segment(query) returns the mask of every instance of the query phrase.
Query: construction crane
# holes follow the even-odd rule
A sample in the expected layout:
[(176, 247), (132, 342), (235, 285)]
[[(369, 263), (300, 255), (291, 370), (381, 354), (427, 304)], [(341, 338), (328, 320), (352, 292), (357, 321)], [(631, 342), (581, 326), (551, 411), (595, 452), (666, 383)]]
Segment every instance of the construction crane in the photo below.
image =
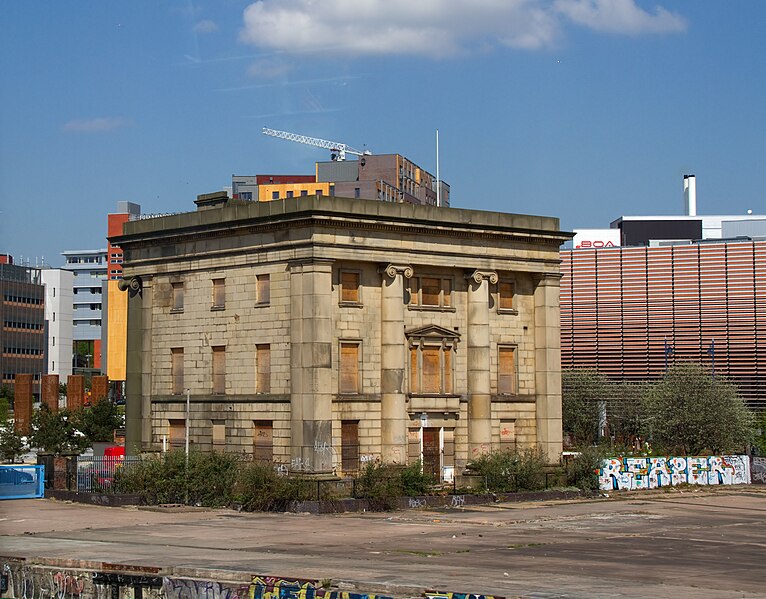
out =
[(267, 135), (287, 140), (314, 146), (327, 149), (331, 151), (331, 159), (334, 161), (344, 161), (346, 158), (346, 154), (361, 156), (369, 155), (373, 154), (368, 150), (362, 151), (357, 150), (343, 143), (321, 139), (283, 131), (276, 130), (264, 127), (262, 131), (264, 135)]

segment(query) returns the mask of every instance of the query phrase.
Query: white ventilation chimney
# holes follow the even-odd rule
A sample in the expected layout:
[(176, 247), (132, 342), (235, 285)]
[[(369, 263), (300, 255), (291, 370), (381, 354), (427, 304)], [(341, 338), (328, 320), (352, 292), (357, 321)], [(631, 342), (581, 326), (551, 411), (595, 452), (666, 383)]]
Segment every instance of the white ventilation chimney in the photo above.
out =
[(696, 207), (696, 177), (693, 175), (684, 175), (684, 194), (685, 214), (688, 216), (697, 216)]

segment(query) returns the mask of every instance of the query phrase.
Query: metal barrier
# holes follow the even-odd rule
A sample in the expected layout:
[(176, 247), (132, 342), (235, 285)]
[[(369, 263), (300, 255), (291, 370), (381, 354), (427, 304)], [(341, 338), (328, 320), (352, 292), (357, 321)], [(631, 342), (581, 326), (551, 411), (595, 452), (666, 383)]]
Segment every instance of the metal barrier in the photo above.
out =
[(10, 465), (8, 466), (0, 466), (0, 500), (5, 499), (14, 499), (39, 498), (44, 496), (44, 486), (45, 474), (43, 466), (25, 465)]
[(132, 464), (140, 463), (141, 459), (139, 456), (79, 456), (77, 464), (77, 492), (101, 492), (107, 490), (111, 487), (115, 474), (119, 469), (128, 467)]

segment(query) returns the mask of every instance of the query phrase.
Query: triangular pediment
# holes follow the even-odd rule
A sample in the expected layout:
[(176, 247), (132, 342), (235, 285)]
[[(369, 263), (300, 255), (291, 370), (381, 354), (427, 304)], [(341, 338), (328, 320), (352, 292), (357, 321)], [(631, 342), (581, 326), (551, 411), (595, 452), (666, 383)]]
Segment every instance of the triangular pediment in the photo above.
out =
[(429, 324), (424, 326), (414, 328), (405, 331), (405, 336), (409, 339), (414, 338), (437, 339), (441, 340), (445, 339), (460, 340), (460, 334), (451, 329), (446, 328), (435, 324)]

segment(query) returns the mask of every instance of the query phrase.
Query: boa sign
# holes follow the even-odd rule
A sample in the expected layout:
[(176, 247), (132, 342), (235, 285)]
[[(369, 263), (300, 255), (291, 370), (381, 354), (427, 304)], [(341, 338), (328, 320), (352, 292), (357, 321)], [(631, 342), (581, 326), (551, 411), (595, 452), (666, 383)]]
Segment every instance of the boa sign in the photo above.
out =
[(750, 465), (748, 457), (743, 455), (721, 456), (667, 457), (639, 457), (607, 458), (602, 461), (602, 466), (599, 472), (599, 486), (601, 490), (628, 490), (649, 489), (680, 484), (717, 485), (750, 484)]

